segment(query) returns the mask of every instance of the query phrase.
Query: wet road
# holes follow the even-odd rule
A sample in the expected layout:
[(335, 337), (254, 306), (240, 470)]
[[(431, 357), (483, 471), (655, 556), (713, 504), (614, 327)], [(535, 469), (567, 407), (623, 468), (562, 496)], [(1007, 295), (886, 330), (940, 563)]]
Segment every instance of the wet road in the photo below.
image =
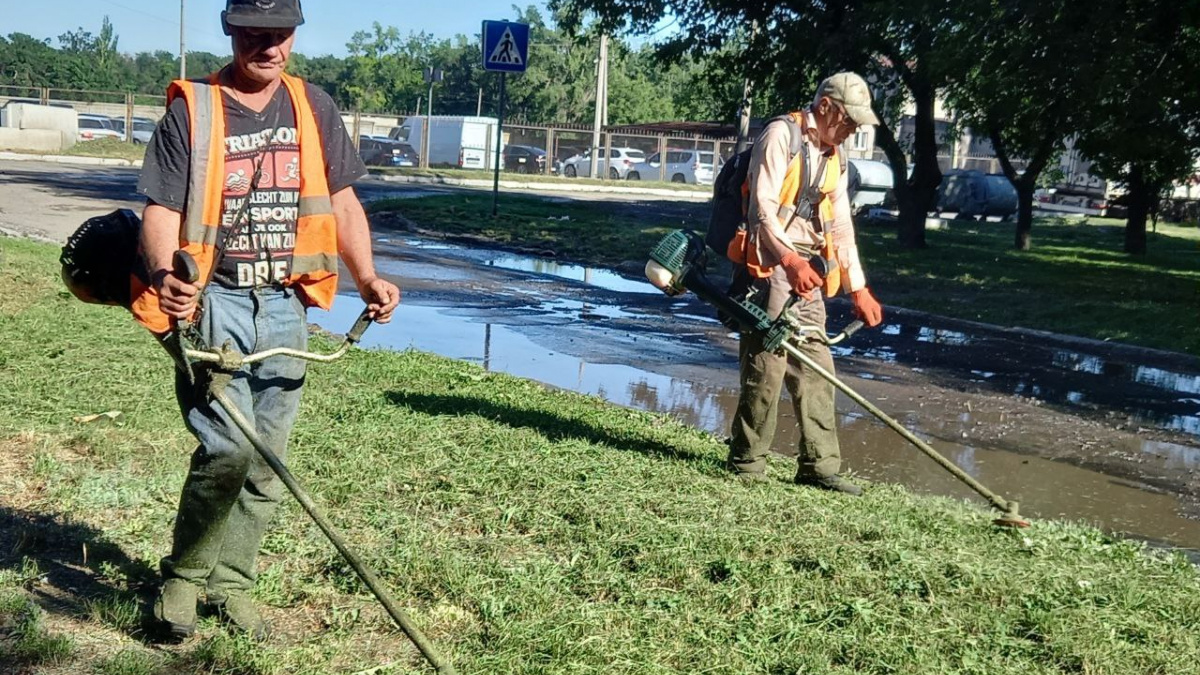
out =
[[(1027, 515), (1071, 518), (1170, 545), (1200, 550), (1200, 520), (1196, 520), (1196, 479), (1200, 472), (1200, 394), (1200, 363), (1190, 357), (983, 327), (894, 311), (881, 329), (861, 332), (834, 352), (845, 380), (990, 488), (1021, 503)], [(370, 330), (366, 345), (427, 350), (637, 408), (670, 413), (686, 423), (725, 435), (737, 400), (736, 342), (698, 299), (669, 299), (645, 283), (610, 272), (415, 237), (403, 232), (376, 232), (379, 268), (405, 288), (405, 301), (394, 323)], [(902, 483), (916, 490), (980, 501), (977, 497), (858, 406), (839, 395), (840, 434), (846, 468), (869, 479)], [(331, 314), (313, 318), (330, 330), (344, 329), (353, 319), (359, 304), (348, 296)], [(787, 454), (798, 440), (791, 411), (785, 411), (775, 449)], [(831, 327), (848, 322), (848, 304), (831, 305)]]
[[(850, 384), (996, 492), (1022, 502), (1022, 511), (1035, 516), (1066, 517), (1178, 546), (1200, 549), (1200, 363), (1192, 357), (992, 328), (892, 310), (881, 329), (861, 332), (836, 351), (839, 371)], [(668, 299), (646, 284), (614, 274), (496, 251), (472, 249), (381, 230), (376, 232), (380, 269), (404, 287), (405, 301), (395, 322), (368, 331), (367, 345), (428, 350), (638, 408), (670, 413), (684, 422), (725, 434), (737, 396), (736, 343), (697, 299)], [(136, 170), (67, 167), (31, 162), (0, 162), (0, 227), (61, 241), (87, 217), (121, 206), (137, 208)], [(838, 398), (845, 467), (870, 479), (900, 482), (919, 491), (979, 499), (849, 400)], [(363, 197), (412, 196), (455, 189), (404, 186), (369, 180), (358, 186)], [(349, 297), (330, 315), (312, 317), (335, 332), (349, 325), (360, 305)], [(786, 406), (775, 448), (786, 453), (797, 443), (791, 415)], [(831, 327), (847, 322), (848, 306), (831, 304)], [(627, 199), (611, 195), (585, 199)]]

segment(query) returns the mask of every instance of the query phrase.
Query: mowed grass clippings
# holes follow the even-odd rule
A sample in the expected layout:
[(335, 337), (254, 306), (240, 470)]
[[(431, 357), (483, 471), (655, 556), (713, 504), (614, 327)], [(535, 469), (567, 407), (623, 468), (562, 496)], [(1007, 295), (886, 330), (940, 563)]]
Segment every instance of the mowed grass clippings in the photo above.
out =
[[(721, 440), (660, 415), (637, 412), (425, 353), (355, 352), (336, 364), (313, 367), (291, 449), (291, 467), (416, 621), (463, 673), (1110, 673), (1200, 673), (1200, 573), (1181, 556), (1165, 555), (1080, 525), (1041, 520), (1028, 530), (998, 530), (982, 507), (913, 495), (895, 485), (873, 485), (861, 500), (792, 486), (789, 462), (772, 463), (770, 484), (745, 486), (724, 475)], [(151, 647), (129, 608), (142, 608), (152, 593), (157, 560), (168, 550), (171, 521), (191, 447), (170, 395), (168, 361), (122, 310), (83, 305), (52, 290), (56, 266), (53, 247), (4, 239), (5, 264), (21, 268), (4, 295), (34, 293), (36, 301), (0, 315), (0, 593), (35, 599), (55, 595), (44, 611), (77, 646), (47, 673), (308, 673), (429, 672), (341, 559), (287, 497), (264, 544), (257, 595), (278, 633), (266, 646), (249, 645), (208, 619), (192, 641), (169, 648)], [(72, 417), (112, 409), (123, 413), (108, 426), (80, 425)], [(0, 645), (9, 645), (11, 630), (0, 627)]]

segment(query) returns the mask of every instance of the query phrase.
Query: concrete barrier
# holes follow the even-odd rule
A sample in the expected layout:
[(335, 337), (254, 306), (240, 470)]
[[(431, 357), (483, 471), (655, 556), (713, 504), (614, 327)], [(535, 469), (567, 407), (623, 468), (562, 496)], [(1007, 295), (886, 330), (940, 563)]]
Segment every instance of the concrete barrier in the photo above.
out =
[(8, 127), (0, 127), (0, 150), (16, 150), (51, 153), (58, 153), (74, 144), (75, 138), (73, 134), (69, 136), (58, 130), (44, 129), (19, 129)]
[(71, 136), (76, 135), (78, 130), (78, 119), (75, 111), (65, 108), (24, 103), (11, 103), (5, 106), (6, 114), (6, 127), (20, 129), (29, 129), (56, 130)]

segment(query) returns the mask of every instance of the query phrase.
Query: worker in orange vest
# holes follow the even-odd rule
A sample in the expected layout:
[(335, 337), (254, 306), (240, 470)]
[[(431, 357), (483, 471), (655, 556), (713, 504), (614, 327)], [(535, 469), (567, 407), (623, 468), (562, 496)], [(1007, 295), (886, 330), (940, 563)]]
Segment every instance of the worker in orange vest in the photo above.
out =
[[(882, 322), (882, 308), (868, 289), (855, 241), (844, 161), (839, 146), (861, 126), (878, 124), (866, 83), (856, 74), (847, 72), (833, 75), (821, 83), (810, 107), (766, 125), (750, 155), (746, 191), (746, 230), (731, 246), (730, 258), (742, 263), (738, 272), (755, 289), (772, 319), (779, 316), (790, 296), (800, 296), (790, 309), (802, 324), (826, 328), (825, 296), (848, 290), (856, 314), (872, 327)], [(765, 480), (766, 457), (773, 440), (780, 397), (785, 383), (789, 391), (801, 433), (796, 483), (857, 495), (862, 489), (839, 474), (841, 459), (837, 436), (833, 384), (784, 356), (764, 349), (760, 336), (744, 332), (740, 338), (740, 397), (732, 428), (728, 466), (740, 478), (750, 481)], [(806, 354), (829, 372), (834, 371), (831, 353), (826, 345), (809, 342), (802, 347)], [(829, 272), (824, 279), (809, 261), (814, 256), (822, 257)]]
[[(303, 15), (299, 0), (228, 0), (221, 21), (234, 49), (231, 63), (204, 79), (172, 82), (168, 91), (168, 109), (148, 146), (137, 190), (147, 198), (140, 244), (148, 273), (132, 280), (133, 312), (139, 322), (158, 335), (169, 331), (174, 320), (192, 319), (203, 341), (214, 347), (229, 343), (243, 354), (278, 347), (305, 349), (307, 337), (306, 307), (329, 308), (337, 292), (339, 254), (376, 322), (387, 323), (399, 301), (399, 288), (375, 273), (367, 218), (352, 184), (366, 173), (332, 99), (324, 92), (284, 72)], [(198, 600), (233, 626), (261, 639), (267, 628), (249, 595), (255, 581), (257, 551), (282, 489), (277, 478), (220, 407), (208, 400), (204, 371), (193, 381), (177, 371), (177, 398), (186, 423), (199, 442), (182, 491), (171, 553), (161, 561), (164, 582), (154, 606), (155, 617), (172, 636), (185, 637), (195, 630)], [(305, 376), (304, 363), (296, 359), (269, 359), (239, 371), (225, 390), (275, 453), (283, 458), (298, 409)], [(172, 272), (172, 258), (179, 248), (191, 253), (200, 270), (200, 282), (192, 283)]]

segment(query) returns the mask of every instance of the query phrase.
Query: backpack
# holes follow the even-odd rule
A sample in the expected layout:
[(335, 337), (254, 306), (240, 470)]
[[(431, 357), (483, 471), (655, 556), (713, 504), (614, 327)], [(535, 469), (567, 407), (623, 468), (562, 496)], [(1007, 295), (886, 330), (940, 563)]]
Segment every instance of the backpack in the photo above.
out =
[[(715, 180), (710, 220), (705, 237), (706, 244), (723, 257), (727, 257), (728, 246), (745, 222), (748, 205), (745, 200), (745, 190), (753, 147), (739, 153), (723, 165)], [(803, 131), (791, 115), (785, 115), (771, 119), (768, 125), (778, 122), (788, 123), (790, 131), (789, 162), (799, 153), (802, 158), (801, 175), (807, 177), (809, 169), (807, 153), (801, 153), (804, 143)], [(800, 194), (810, 198), (807, 179)]]

